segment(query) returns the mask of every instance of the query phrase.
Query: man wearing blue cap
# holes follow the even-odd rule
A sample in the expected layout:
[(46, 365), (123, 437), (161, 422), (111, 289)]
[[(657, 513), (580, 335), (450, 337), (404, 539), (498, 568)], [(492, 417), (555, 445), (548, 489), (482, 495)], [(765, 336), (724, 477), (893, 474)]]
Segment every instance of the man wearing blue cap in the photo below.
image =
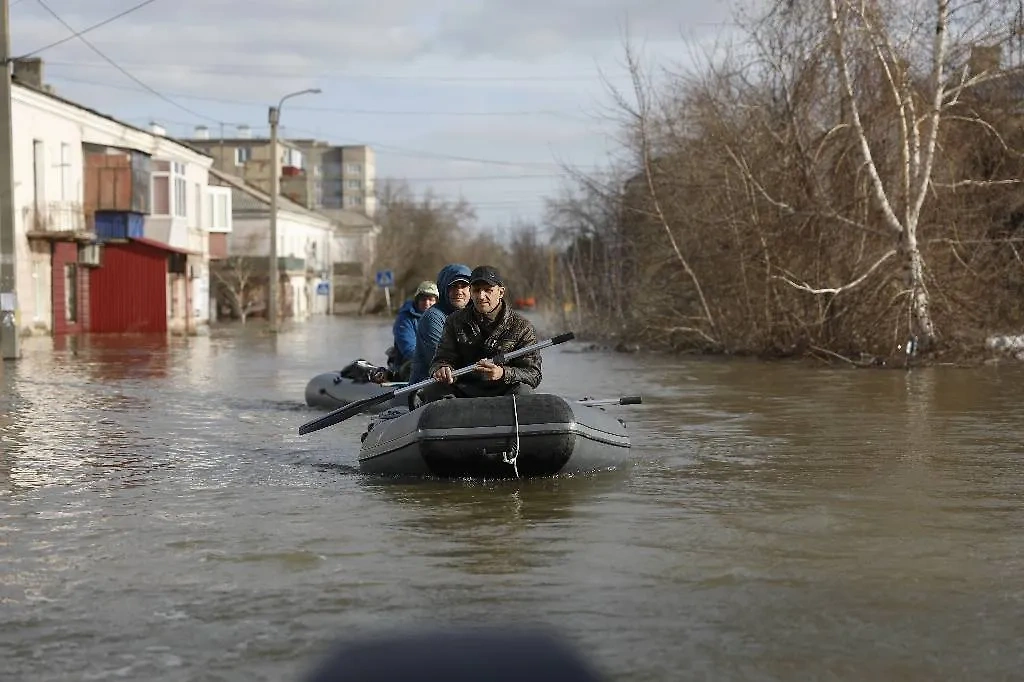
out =
[[(512, 310), (504, 299), (506, 290), (500, 273), (492, 266), (475, 267), (470, 276), (470, 303), (463, 309), (454, 311), (446, 318), (441, 338), (429, 369), (430, 375), (439, 382), (421, 390), (421, 395), (425, 403), (443, 397), (476, 397), (531, 393), (542, 380), (540, 352), (536, 351), (499, 365), (488, 359), (500, 352), (508, 353), (537, 342), (536, 332), (532, 324), (518, 312)], [(454, 369), (475, 364), (477, 371), (457, 378), (453, 377)]]

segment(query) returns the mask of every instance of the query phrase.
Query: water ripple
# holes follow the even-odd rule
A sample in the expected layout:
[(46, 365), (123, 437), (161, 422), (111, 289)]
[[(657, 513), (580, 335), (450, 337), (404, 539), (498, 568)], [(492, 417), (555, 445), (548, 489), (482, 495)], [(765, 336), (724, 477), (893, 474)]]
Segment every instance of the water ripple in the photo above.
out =
[(256, 325), (226, 327), (196, 339), (112, 338), (25, 344), (25, 357), (0, 373), (0, 648), (11, 680), (292, 680), (338, 634), (407, 623), (533, 621), (562, 630), (614, 678), (642, 682), (673, 679), (1011, 679), (1024, 661), (1014, 634), (1021, 630), (1024, 473), (1019, 466), (1024, 429), (1014, 408), (1024, 396), (1019, 370), (860, 372), (656, 356), (545, 351), (545, 388), (570, 395), (644, 394), (645, 405), (616, 408), (633, 435), (635, 464), (625, 470), (539, 481), (408, 481), (363, 477), (355, 463), (362, 418), (300, 438), (295, 429), (319, 412), (301, 404), (306, 380), (355, 356), (378, 360), (389, 336), (386, 320), (312, 320), (270, 337)]

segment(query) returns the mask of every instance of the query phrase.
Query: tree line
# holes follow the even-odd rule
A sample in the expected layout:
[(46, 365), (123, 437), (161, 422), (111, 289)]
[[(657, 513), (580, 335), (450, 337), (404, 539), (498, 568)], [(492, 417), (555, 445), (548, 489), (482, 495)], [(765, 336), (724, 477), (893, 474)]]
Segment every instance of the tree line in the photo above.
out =
[(958, 356), (983, 348), (986, 334), (1024, 332), (1024, 222), (1021, 40), (1023, 35), (1020, 3), (1001, 0), (928, 0), (918, 3), (876, 0), (776, 0), (760, 14), (741, 20), (742, 38), (691, 69), (643, 69), (639, 52), (625, 45), (632, 91), (610, 90), (621, 119), (623, 160), (599, 175), (574, 172), (563, 194), (550, 202), (547, 218), (558, 249), (558, 296), (572, 302), (580, 323), (596, 333), (679, 350), (774, 357), (813, 354), (858, 364), (891, 362), (907, 355)]
[(447, 262), (490, 263), (508, 271), (511, 297), (531, 296), (580, 334), (682, 351), (782, 357), (810, 355), (857, 364), (891, 364), (915, 356), (962, 358), (979, 352), (990, 334), (1024, 333), (1024, 69), (1024, 23), (1020, 0), (773, 0), (758, 14), (739, 18), (742, 35), (692, 68), (643, 68), (640, 53), (627, 43), (624, 50), (632, 88), (627, 92), (609, 88), (622, 133), (620, 160), (600, 173), (568, 172), (561, 195), (549, 199), (543, 225), (518, 225), (506, 240), (476, 229), (470, 204), (415, 196), (404, 185), (388, 186), (381, 192), (379, 221), (384, 228), (377, 256), (397, 265), (398, 290), (410, 292)]

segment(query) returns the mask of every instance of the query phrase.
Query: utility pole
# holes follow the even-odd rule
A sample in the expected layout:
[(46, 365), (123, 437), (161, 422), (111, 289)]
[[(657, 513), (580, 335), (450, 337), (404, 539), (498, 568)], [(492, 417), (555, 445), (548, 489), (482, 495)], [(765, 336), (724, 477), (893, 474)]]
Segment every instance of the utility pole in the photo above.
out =
[(278, 229), (277, 225), (278, 211), (278, 200), (280, 192), (280, 161), (278, 147), (278, 127), (280, 119), (280, 110), (285, 100), (304, 94), (319, 94), (321, 89), (307, 89), (288, 94), (281, 98), (277, 106), (269, 108), (270, 140), (270, 164), (271, 176), (270, 191), (270, 212), (269, 237), (270, 241), (269, 286), (269, 300), (268, 321), (271, 332), (277, 332), (279, 315), (278, 304), (279, 273), (278, 260)]
[(279, 282), (277, 218), (278, 214), (278, 196), (280, 191), (278, 137), (278, 126), (280, 115), (280, 107), (270, 107), (269, 113), (270, 133), (270, 170), (271, 174), (270, 191), (269, 264), (269, 287), (268, 320), (271, 333), (278, 331), (278, 290)]
[(0, 80), (0, 349), (4, 360), (20, 358), (20, 340), (18, 334), (18, 309), (16, 291), (16, 280), (17, 270), (13, 186), (12, 73), (10, 31), (9, 0), (0, 0), (0, 61), (3, 65), (3, 74)]

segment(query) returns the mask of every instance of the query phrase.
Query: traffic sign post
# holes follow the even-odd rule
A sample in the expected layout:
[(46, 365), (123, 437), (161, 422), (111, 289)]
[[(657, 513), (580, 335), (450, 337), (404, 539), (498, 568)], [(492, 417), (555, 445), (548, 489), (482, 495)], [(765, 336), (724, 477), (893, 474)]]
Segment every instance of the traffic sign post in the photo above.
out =
[(391, 304), (390, 289), (394, 284), (394, 278), (392, 270), (381, 270), (377, 271), (375, 279), (377, 286), (384, 289), (385, 300), (389, 316), (391, 313)]

